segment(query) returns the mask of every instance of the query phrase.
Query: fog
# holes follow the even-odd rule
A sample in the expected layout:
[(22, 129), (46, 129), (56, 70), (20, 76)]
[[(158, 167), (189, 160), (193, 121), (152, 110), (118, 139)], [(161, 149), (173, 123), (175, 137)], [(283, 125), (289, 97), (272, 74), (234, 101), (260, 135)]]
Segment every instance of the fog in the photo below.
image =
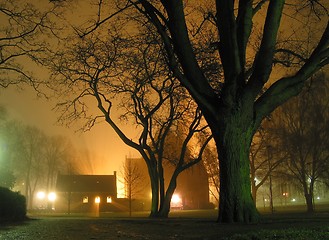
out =
[(61, 135), (69, 138), (78, 151), (88, 152), (90, 159), (90, 163), (86, 162), (82, 162), (80, 167), (84, 174), (111, 174), (115, 171), (118, 171), (126, 155), (138, 155), (131, 149), (123, 143), (106, 123), (101, 123), (93, 127), (90, 131), (84, 132), (78, 131), (84, 122), (78, 122), (69, 127), (61, 125), (57, 121), (59, 114), (54, 111), (55, 102), (38, 96), (34, 90), (28, 87), (22, 90), (12, 86), (8, 88), (0, 90), (0, 105), (4, 106), (8, 114), (8, 120), (17, 120), (25, 125), (34, 126), (40, 129), (46, 134), (50, 136), (55, 135)]

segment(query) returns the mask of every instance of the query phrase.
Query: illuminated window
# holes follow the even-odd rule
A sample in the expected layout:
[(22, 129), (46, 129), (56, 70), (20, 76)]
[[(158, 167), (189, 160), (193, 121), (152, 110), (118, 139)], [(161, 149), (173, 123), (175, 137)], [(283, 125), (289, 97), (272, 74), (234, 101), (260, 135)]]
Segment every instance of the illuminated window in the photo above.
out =
[(86, 196), (87, 197), (83, 197), (83, 203), (88, 203), (88, 197)]
[(112, 199), (111, 196), (108, 196), (107, 199), (107, 203), (112, 203)]
[(100, 203), (100, 197), (98, 195), (95, 199), (95, 203)]

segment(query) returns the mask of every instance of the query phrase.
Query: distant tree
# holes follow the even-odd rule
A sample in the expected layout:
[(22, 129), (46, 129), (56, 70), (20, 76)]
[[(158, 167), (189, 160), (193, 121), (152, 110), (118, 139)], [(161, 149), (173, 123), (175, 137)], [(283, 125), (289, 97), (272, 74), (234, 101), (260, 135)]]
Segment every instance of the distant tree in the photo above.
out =
[(11, 146), (15, 138), (14, 136), (11, 136), (10, 132), (9, 121), (7, 118), (7, 113), (6, 108), (0, 105), (0, 186), (5, 187), (11, 189), (13, 188), (16, 182), (16, 178), (14, 172), (12, 168), (12, 161)]
[[(178, 79), (194, 99), (210, 127), (216, 144), (220, 167), (220, 202), (218, 222), (250, 222), (258, 220), (258, 214), (250, 193), (250, 182), (249, 155), (252, 139), (263, 119), (279, 106), (292, 97), (300, 93), (307, 79), (328, 63), (329, 26), (327, 1), (317, 1), (281, 0), (229, 1), (224, 0), (208, 1), (149, 1), (145, 0), (129, 1), (97, 2), (94, 17), (85, 21), (85, 28), (76, 29), (82, 42), (91, 34), (101, 38), (101, 34), (115, 29), (122, 32), (127, 43), (138, 34), (150, 33), (149, 47), (155, 42), (161, 44), (162, 48), (153, 53), (153, 57), (163, 57), (171, 75)], [(84, 81), (95, 92), (106, 91), (106, 84), (101, 88), (94, 89), (103, 79), (97, 78), (97, 81)], [(108, 68), (108, 65), (101, 64), (93, 71), (84, 72), (79, 76), (98, 76), (99, 69)], [(67, 74), (64, 76), (72, 80), (66, 87), (68, 92), (77, 80)], [(130, 70), (120, 72), (108, 72), (108, 76), (126, 75)], [(113, 39), (103, 38), (97, 41), (108, 44), (114, 43)], [(106, 102), (102, 94), (99, 94), (98, 104)], [(89, 64), (94, 55), (89, 55), (85, 64)], [(106, 117), (109, 108), (100, 108)], [(135, 49), (137, 45), (133, 44), (125, 47)], [(143, 57), (138, 58), (142, 64), (147, 59)], [(125, 62), (129, 63), (134, 57), (127, 57)], [(304, 32), (308, 30), (312, 31), (312, 37)], [(130, 33), (124, 25), (133, 29)], [(163, 84), (167, 84), (167, 78), (163, 78)], [(304, 51), (306, 46), (313, 51)], [(144, 53), (151, 49), (146, 46)], [(90, 92), (83, 90), (82, 95)], [(126, 143), (133, 145), (127, 138)], [(281, 18), (286, 23), (281, 25)], [(114, 65), (116, 61), (109, 61)], [(108, 102), (111, 108), (112, 103)]]
[(252, 195), (255, 205), (257, 201), (257, 193), (258, 189), (262, 186), (269, 180), (270, 184), (270, 197), (271, 206), (273, 207), (272, 184), (272, 176), (275, 175), (274, 172), (278, 167), (281, 164), (286, 160), (285, 154), (279, 151), (277, 146), (279, 141), (276, 136), (273, 132), (273, 128), (271, 125), (271, 117), (263, 121), (262, 125), (255, 134), (253, 140), (251, 144), (250, 153), (250, 173), (251, 189)]
[(46, 184), (46, 192), (54, 190), (55, 186), (55, 181), (57, 177), (57, 172), (64, 172), (66, 167), (69, 161), (70, 152), (73, 152), (73, 147), (70, 143), (68, 139), (62, 136), (51, 136), (46, 138), (45, 150), (44, 155), (45, 172)]
[(325, 176), (328, 169), (329, 161), (329, 110), (329, 89), (326, 75), (317, 75), (313, 81), (309, 82), (308, 88), (305, 89), (300, 96), (292, 99), (281, 107), (276, 112), (277, 125), (276, 134), (281, 138), (280, 146), (280, 150), (287, 154), (288, 161), (283, 174), (295, 179), (304, 193), (308, 212), (314, 212), (314, 189), (316, 182)]
[(14, 175), (13, 171), (7, 168), (7, 170), (4, 166), (6, 165), (2, 164), (2, 166), (0, 168), (0, 186), (3, 187), (11, 189), (13, 188), (15, 184), (16, 178)]
[(122, 177), (123, 183), (125, 187), (126, 197), (128, 198), (129, 204), (129, 216), (133, 215), (132, 214), (132, 203), (135, 198), (144, 190), (145, 186), (142, 185), (145, 181), (145, 177), (146, 177), (143, 173), (138, 167), (137, 163), (132, 159), (130, 158), (126, 158), (125, 162), (123, 163), (122, 170)]
[(203, 155), (202, 156), (202, 160), (207, 172), (209, 180), (209, 190), (212, 197), (216, 200), (217, 204), (219, 204), (220, 187), (219, 172), (220, 171), (219, 166), (216, 150), (213, 146), (213, 149), (211, 146), (207, 146), (204, 151)]
[(45, 135), (41, 130), (35, 127), (26, 126), (21, 133), (21, 143), (19, 153), (19, 158), (17, 158), (16, 166), (21, 166), (17, 169), (20, 173), (20, 177), (21, 175), (24, 179), (25, 192), (24, 194), (26, 198), (28, 209), (32, 209), (34, 198), (35, 192), (39, 183), (43, 180), (42, 178), (44, 175), (44, 170), (45, 170), (43, 162), (45, 155), (44, 153)]
[(36, 190), (42, 190), (48, 192), (54, 190), (56, 177), (58, 172), (72, 174), (82, 172), (79, 168), (82, 164), (81, 156), (78, 163), (76, 153), (74, 147), (66, 137), (58, 135), (56, 136), (48, 136), (38, 128), (25, 125), (17, 121), (8, 119), (5, 115), (5, 108), (0, 108), (0, 112), (4, 112), (0, 117), (0, 185), (12, 188), (23, 193), (26, 197), (29, 209), (33, 204), (33, 197)]

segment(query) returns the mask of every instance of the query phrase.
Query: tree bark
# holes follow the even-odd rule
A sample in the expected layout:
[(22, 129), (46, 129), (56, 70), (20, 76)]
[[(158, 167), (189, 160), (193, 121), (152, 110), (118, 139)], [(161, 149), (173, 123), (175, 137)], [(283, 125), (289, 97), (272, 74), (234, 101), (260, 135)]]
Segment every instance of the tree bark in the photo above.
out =
[(179, 172), (180, 171), (176, 169), (169, 183), (169, 185), (166, 192), (162, 207), (160, 210), (160, 217), (167, 218), (169, 214), (170, 210), (170, 208), (171, 200), (177, 185), (177, 179)]
[(313, 194), (309, 193), (305, 193), (305, 198), (307, 207), (307, 211), (308, 213), (312, 213), (314, 212), (313, 201)]
[(158, 178), (156, 174), (151, 170), (150, 169), (149, 165), (149, 174), (150, 178), (152, 195), (151, 204), (151, 211), (149, 217), (152, 218), (157, 218), (159, 215), (158, 207), (159, 203), (159, 189)]
[(312, 179), (308, 188), (306, 180), (303, 185), (304, 190), (304, 194), (307, 208), (307, 212), (309, 213), (313, 213), (314, 211), (313, 199), (314, 195), (313, 190), (314, 186), (313, 188), (314, 182), (313, 184)]
[(216, 142), (220, 165), (220, 177), (221, 181), (220, 188), (220, 200), (218, 220), (220, 222), (232, 223), (233, 222), (241, 222), (246, 223), (258, 221), (259, 215), (253, 200), (251, 192), (250, 173), (249, 156), (250, 146), (254, 132), (252, 123), (243, 111), (240, 110), (235, 113), (227, 114), (228, 117), (222, 118), (212, 127), (215, 141)]

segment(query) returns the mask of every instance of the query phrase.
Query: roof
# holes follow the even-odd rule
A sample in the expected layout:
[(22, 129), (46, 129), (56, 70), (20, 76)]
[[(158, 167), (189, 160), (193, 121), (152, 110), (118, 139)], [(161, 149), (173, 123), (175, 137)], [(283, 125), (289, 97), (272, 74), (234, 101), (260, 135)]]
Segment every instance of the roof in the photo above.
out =
[(116, 184), (116, 174), (112, 175), (63, 175), (59, 174), (57, 178), (56, 191), (59, 192), (104, 192), (111, 193), (116, 195), (117, 191)]

